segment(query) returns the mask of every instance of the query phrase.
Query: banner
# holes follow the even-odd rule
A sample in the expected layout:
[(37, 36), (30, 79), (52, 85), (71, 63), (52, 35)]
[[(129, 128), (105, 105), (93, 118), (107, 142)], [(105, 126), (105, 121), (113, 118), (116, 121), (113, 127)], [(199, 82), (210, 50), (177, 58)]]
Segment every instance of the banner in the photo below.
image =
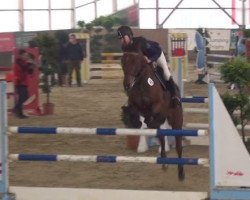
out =
[(15, 35), (12, 33), (0, 33), (0, 71), (7, 71), (11, 70), (12, 66), (12, 61), (13, 51), (16, 45), (15, 40)]
[[(208, 46), (209, 47), (211, 51), (229, 51), (230, 47), (231, 31), (232, 30), (226, 29), (207, 29), (210, 36), (210, 37), (208, 40), (209, 43)], [(187, 49), (190, 50), (194, 50), (195, 46), (196, 46), (195, 41), (195, 31), (197, 30), (191, 29), (193, 30), (187, 29), (170, 29), (169, 31), (170, 35), (172, 33), (176, 33), (180, 32), (188, 34), (187, 35)]]

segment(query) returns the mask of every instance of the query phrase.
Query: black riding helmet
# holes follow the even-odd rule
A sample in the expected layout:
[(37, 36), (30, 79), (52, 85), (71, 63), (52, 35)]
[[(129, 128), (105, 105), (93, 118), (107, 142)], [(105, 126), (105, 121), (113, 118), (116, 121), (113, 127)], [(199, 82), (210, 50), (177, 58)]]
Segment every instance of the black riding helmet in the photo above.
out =
[(119, 39), (124, 37), (126, 34), (131, 40), (133, 36), (133, 34), (132, 29), (128, 26), (120, 26), (117, 30), (117, 34)]

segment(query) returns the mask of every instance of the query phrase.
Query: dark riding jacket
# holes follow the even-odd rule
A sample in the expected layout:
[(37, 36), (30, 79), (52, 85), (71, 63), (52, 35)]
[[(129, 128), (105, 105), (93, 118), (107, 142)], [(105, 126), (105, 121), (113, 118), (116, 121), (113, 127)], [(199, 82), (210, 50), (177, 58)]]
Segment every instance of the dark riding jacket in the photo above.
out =
[(122, 47), (122, 51), (125, 52), (136, 52), (140, 51), (152, 61), (156, 61), (160, 56), (162, 52), (162, 50), (158, 43), (157, 42), (148, 40), (143, 37), (133, 37), (133, 38), (130, 44), (128, 45), (123, 45)]
[(66, 47), (66, 55), (68, 56), (66, 56), (68, 60), (75, 61), (82, 61), (84, 57), (82, 49), (80, 44), (79, 43), (73, 44), (69, 42)]

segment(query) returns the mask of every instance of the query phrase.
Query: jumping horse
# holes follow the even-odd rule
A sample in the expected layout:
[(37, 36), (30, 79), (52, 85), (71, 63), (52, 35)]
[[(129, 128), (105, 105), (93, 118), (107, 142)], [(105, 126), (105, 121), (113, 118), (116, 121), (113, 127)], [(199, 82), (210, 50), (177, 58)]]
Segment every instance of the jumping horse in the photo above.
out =
[[(156, 129), (166, 122), (170, 125), (172, 129), (182, 129), (183, 123), (183, 110), (181, 104), (177, 105), (173, 103), (170, 93), (167, 88), (162, 86), (162, 81), (160, 81), (157, 75), (153, 66), (147, 62), (143, 54), (139, 52), (124, 52), (124, 53), (121, 59), (121, 62), (124, 75), (123, 85), (128, 97), (128, 106), (126, 107), (126, 111), (129, 112), (134, 128), (141, 128), (142, 124), (139, 116), (142, 116), (144, 118), (144, 122), (147, 126), (147, 128), (152, 128)], [(176, 147), (176, 151), (180, 159), (182, 156), (182, 136), (175, 136)], [(160, 144), (161, 148), (160, 153), (161, 157), (166, 157), (165, 146), (165, 139), (163, 135), (158, 137)], [(178, 176), (179, 180), (183, 180), (185, 176), (183, 165), (179, 164), (178, 167)]]

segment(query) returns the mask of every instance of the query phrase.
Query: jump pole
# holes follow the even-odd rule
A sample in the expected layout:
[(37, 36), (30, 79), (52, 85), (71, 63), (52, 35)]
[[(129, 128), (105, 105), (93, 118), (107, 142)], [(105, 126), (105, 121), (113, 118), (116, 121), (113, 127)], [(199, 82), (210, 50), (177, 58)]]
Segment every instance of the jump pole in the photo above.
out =
[(182, 130), (174, 129), (176, 130), (168, 129), (141, 129), (113, 128), (86, 128), (64, 127), (20, 127), (12, 126), (8, 128), (8, 130), (10, 134), (44, 134), (68, 134), (73, 135), (71, 134), (82, 135), (120, 135), (127, 136), (131, 135), (136, 136), (134, 135), (143, 136), (204, 136), (208, 135), (208, 134), (207, 130), (201, 129), (186, 129)]
[(55, 161), (53, 162), (59, 161), (80, 162), (89, 162), (116, 163), (141, 163), (162, 164), (168, 164), (179, 165), (177, 164), (186, 165), (199, 165), (208, 166), (208, 159), (204, 158), (172, 158), (168, 157), (164, 158), (160, 157), (152, 157), (126, 156), (104, 155), (58, 155), (36, 154), (10, 154), (8, 158), (12, 161)]
[(0, 81), (0, 141), (1, 148), (0, 146), (0, 164), (1, 168), (0, 181), (0, 192), (2, 195), (2, 199), (5, 200), (11, 200), (10, 195), (8, 189), (9, 191), (8, 185), (9, 187), (8, 172), (8, 146), (7, 123), (7, 103), (6, 98), (7, 100), (6, 91), (6, 82), (4, 81)]

